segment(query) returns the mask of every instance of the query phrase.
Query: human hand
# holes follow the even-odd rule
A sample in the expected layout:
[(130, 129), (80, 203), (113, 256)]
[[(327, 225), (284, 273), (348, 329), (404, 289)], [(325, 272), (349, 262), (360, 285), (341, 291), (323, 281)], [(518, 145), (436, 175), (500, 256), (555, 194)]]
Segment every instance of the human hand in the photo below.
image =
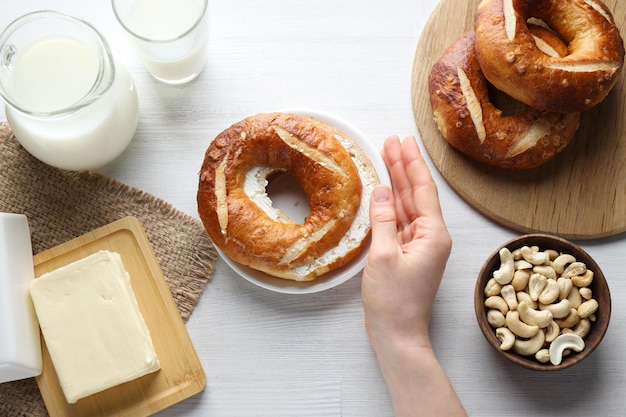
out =
[(374, 347), (382, 340), (392, 340), (403, 345), (422, 346), (429, 347), (428, 326), (434, 301), (451, 248), (451, 239), (443, 219), (436, 186), (414, 138), (410, 135), (401, 143), (397, 136), (391, 136), (385, 141), (382, 156), (390, 175), (393, 191), (385, 186), (379, 186), (374, 190), (370, 204), (370, 216), (372, 224), (372, 240), (369, 255), (362, 279), (362, 296), (367, 332)]
[(390, 393), (396, 417), (439, 416), (454, 416), (467, 417), (465, 411), (445, 372), (439, 363), (430, 344), (428, 329), (433, 304), (451, 249), (451, 239), (443, 219), (436, 186), (422, 157), (414, 137), (409, 136), (401, 144), (397, 136), (390, 136), (385, 142), (382, 155), (390, 175), (392, 187), (380, 186), (374, 190), (370, 203), (370, 216), (372, 228), (372, 243), (362, 279), (362, 296), (367, 334), (375, 351)]

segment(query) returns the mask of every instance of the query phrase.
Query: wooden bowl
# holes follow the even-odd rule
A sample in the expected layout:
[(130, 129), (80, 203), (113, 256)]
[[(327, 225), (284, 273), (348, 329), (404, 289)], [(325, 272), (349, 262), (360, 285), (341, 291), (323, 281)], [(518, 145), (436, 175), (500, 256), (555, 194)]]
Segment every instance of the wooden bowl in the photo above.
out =
[[(604, 275), (595, 261), (581, 248), (575, 244), (562, 238), (545, 234), (526, 234), (513, 239), (505, 243), (495, 251), (486, 261), (479, 274), (475, 287), (474, 300), (476, 317), (480, 328), (488, 343), (505, 358), (516, 364), (529, 369), (541, 371), (552, 371), (561, 370), (572, 366), (583, 360), (593, 352), (600, 343), (608, 328), (611, 314), (611, 301), (610, 292)], [(499, 249), (506, 246), (511, 252), (524, 246), (538, 246), (541, 251), (550, 249), (573, 255), (577, 260), (586, 264), (587, 268), (594, 272), (594, 279), (590, 286), (594, 298), (598, 301), (599, 307), (596, 313), (596, 321), (592, 322), (591, 329), (585, 340), (585, 348), (579, 353), (573, 352), (569, 355), (564, 357), (560, 364), (554, 365), (549, 362), (544, 364), (536, 360), (534, 356), (527, 357), (517, 354), (512, 350), (504, 351), (500, 349), (501, 341), (496, 337), (495, 330), (487, 321), (487, 309), (484, 305), (485, 298), (484, 289), (487, 283), (493, 276), (493, 272), (500, 267)]]

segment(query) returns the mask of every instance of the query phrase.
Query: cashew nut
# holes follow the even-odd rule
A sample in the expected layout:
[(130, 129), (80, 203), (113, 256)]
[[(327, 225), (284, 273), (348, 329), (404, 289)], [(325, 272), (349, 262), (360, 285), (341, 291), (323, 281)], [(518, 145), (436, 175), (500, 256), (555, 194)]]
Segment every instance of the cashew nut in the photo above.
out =
[(496, 336), (501, 342), (500, 349), (504, 351), (509, 350), (513, 347), (516, 339), (515, 335), (506, 327), (501, 327), (496, 329)]
[(500, 296), (491, 296), (486, 299), (484, 303), (485, 307), (498, 310), (504, 315), (506, 315), (509, 309), (507, 304), (504, 299)]
[(523, 338), (530, 338), (534, 336), (538, 333), (544, 333), (539, 331), (539, 326), (535, 325), (529, 325), (521, 321), (519, 316), (519, 312), (515, 311), (509, 311), (506, 315), (506, 324), (511, 331), (516, 335)]
[(544, 276), (549, 279), (553, 280), (557, 280), (557, 275), (555, 271), (551, 266), (543, 265), (537, 265), (533, 267), (533, 271), (534, 273), (538, 273)]
[(563, 299), (567, 298), (567, 297), (571, 291), (573, 286), (571, 279), (563, 277), (559, 277), (557, 280), (557, 283), (559, 287), (559, 299)]
[(594, 277), (594, 273), (590, 270), (586, 270), (582, 275), (578, 275), (571, 277), (572, 283), (576, 286), (580, 288), (583, 287), (588, 287), (592, 282)]
[(566, 349), (570, 349), (574, 351), (579, 352), (583, 350), (585, 346), (584, 340), (579, 336), (573, 333), (565, 333), (556, 338), (550, 345), (549, 349), (550, 355), (550, 362), (554, 365), (558, 365), (562, 362), (563, 353)]
[(550, 343), (559, 336), (560, 332), (560, 328), (557, 323), (553, 320), (552, 320), (548, 327), (545, 328), (545, 342)]
[(584, 274), (586, 270), (586, 265), (582, 262), (577, 262), (570, 263), (561, 275), (562, 276), (568, 278), (572, 278), (572, 277)]
[(592, 290), (591, 289), (587, 287), (582, 287), (584, 288), (579, 288), (579, 292), (582, 298), (586, 300), (588, 300), (592, 298), (593, 296)]
[(527, 287), (531, 273), (531, 269), (519, 269), (515, 271), (513, 279), (511, 282), (516, 291), (521, 291)]
[(571, 308), (569, 313), (565, 318), (561, 319), (555, 319), (555, 320), (561, 329), (570, 328), (574, 326), (579, 322), (580, 318), (578, 314), (578, 310), (574, 308)]
[(504, 315), (498, 310), (494, 309), (490, 309), (487, 313), (487, 320), (491, 327), (496, 328), (504, 326), (506, 324), (506, 320)]
[(590, 319), (586, 318), (582, 318), (579, 322), (574, 328), (569, 329), (565, 329), (564, 328), (563, 333), (572, 333), (576, 334), (582, 338), (583, 339), (585, 339), (588, 335), (590, 331), (591, 327), (591, 323)]
[(499, 284), (504, 285), (509, 284), (513, 278), (514, 272), (514, 260), (512, 255), (508, 248), (501, 248), (499, 253), (501, 264), (500, 268), (498, 270), (494, 271), (493, 276)]
[(541, 265), (546, 263), (548, 258), (545, 252), (539, 252), (535, 249), (527, 246), (523, 246), (525, 247), (520, 248), (520, 252), (525, 260), (534, 265)]
[(540, 274), (532, 274), (529, 279), (528, 287), (529, 291), (529, 294), (534, 301), (537, 301), (539, 298), (539, 296), (545, 287), (546, 286), (547, 278)]
[(560, 254), (560, 253), (553, 249), (547, 249), (543, 252), (546, 253), (547, 259), (551, 261), (555, 260)]
[(541, 363), (545, 363), (549, 362), (550, 358), (549, 349), (544, 348), (536, 352), (535, 356), (536, 360), (540, 362)]
[(563, 254), (559, 256), (552, 262), (552, 266), (554, 269), (558, 274), (562, 274), (564, 272), (566, 264), (570, 264), (576, 261), (575, 257), (569, 254)]
[(516, 310), (518, 306), (518, 303), (515, 288), (509, 284), (502, 287), (501, 291), (501, 295), (503, 299), (504, 299), (508, 306), (509, 310)]
[(555, 319), (561, 319), (566, 317), (570, 312), (572, 308), (569, 301), (566, 298), (556, 303), (546, 305), (540, 304), (539, 307), (540, 310), (546, 310), (550, 311)]
[(524, 356), (529, 356), (533, 355), (542, 348), (545, 340), (544, 332), (540, 331), (535, 335), (528, 339), (516, 339), (513, 346), (513, 350), (517, 353)]
[(577, 308), (581, 305), (583, 301), (579, 291), (579, 287), (573, 286), (567, 298), (567, 299), (570, 303), (570, 304), (573, 308)]
[(523, 291), (518, 291), (517, 294), (518, 304), (522, 302), (524, 302), (530, 307), (534, 309), (536, 309), (538, 306), (536, 301), (532, 300), (529, 294)]
[(577, 309), (578, 315), (581, 319), (584, 318), (588, 318), (588, 317), (596, 312), (599, 306), (598, 302), (594, 299), (590, 299), (582, 303)]
[(546, 284), (543, 290), (540, 294), (538, 300), (541, 304), (550, 304), (557, 300), (560, 294), (560, 290), (557, 281), (552, 279), (547, 279)]
[(518, 304), (518, 308), (519, 318), (525, 323), (531, 326), (537, 326), (540, 328), (544, 328), (550, 325), (553, 320), (553, 314), (548, 310), (536, 310), (531, 308), (524, 302)]
[(532, 269), (533, 267), (533, 265), (527, 261), (523, 259), (519, 259), (521, 260), (516, 260), (514, 263), (515, 270), (521, 270)]
[(484, 291), (484, 295), (487, 297), (499, 295), (502, 287), (495, 279), (496, 278), (491, 278), (487, 283), (485, 286)]

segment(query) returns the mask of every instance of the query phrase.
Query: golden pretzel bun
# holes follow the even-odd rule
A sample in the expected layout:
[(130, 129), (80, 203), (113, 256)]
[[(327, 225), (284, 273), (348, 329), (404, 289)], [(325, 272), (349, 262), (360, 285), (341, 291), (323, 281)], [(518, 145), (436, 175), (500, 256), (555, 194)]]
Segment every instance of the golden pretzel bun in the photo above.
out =
[[(578, 127), (579, 113), (564, 114), (534, 109), (526, 106), (519, 113), (506, 114), (494, 105), (490, 99), (489, 83), (482, 73), (481, 68), (476, 58), (474, 32), (470, 31), (455, 42), (433, 66), (429, 75), (430, 97), (436, 123), (443, 137), (455, 148), (478, 162), (506, 169), (527, 169), (539, 166), (550, 160), (565, 148), (574, 136)], [(551, 32), (540, 27), (532, 27), (537, 42), (546, 53), (558, 55), (566, 52), (565, 45)]]
[[(478, 7), (475, 17), (475, 25), (477, 58), (486, 78), (498, 89), (534, 108), (559, 112), (581, 112), (594, 106), (604, 99), (616, 82), (624, 61), (624, 44), (609, 9), (600, 0), (483, 0)], [(559, 35), (568, 46), (568, 54), (562, 57), (547, 55), (538, 48), (527, 26), (527, 21), (531, 18), (538, 19)]]
[[(236, 123), (219, 134), (207, 149), (201, 170), (197, 198), (199, 215), (211, 239), (228, 256), (235, 261), (276, 277), (299, 281), (308, 281), (348, 263), (361, 249), (370, 235), (368, 203), (371, 191), (379, 180), (372, 165), (361, 149), (346, 135), (315, 119), (287, 113), (271, 113), (253, 116)], [(274, 207), (265, 192), (269, 176), (277, 172), (289, 172), (296, 178), (307, 196), (310, 212), (303, 224), (296, 223)]]

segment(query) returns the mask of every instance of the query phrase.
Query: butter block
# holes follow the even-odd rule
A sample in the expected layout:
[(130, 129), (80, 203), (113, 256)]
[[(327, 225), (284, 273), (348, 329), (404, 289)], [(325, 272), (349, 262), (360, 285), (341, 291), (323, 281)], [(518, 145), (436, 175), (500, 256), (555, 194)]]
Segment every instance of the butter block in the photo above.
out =
[(39, 375), (42, 370), (42, 363), (40, 333), (35, 313), (29, 294), (29, 285), (34, 279), (34, 270), (31, 237), (27, 218), (24, 214), (0, 213), (0, 383), (28, 378)]
[(43, 336), (65, 397), (70, 404), (90, 395), (132, 380), (160, 369), (160, 364), (153, 345), (149, 330), (141, 313), (127, 272), (118, 253), (107, 251), (100, 251), (44, 275), (31, 282), (30, 291)]

